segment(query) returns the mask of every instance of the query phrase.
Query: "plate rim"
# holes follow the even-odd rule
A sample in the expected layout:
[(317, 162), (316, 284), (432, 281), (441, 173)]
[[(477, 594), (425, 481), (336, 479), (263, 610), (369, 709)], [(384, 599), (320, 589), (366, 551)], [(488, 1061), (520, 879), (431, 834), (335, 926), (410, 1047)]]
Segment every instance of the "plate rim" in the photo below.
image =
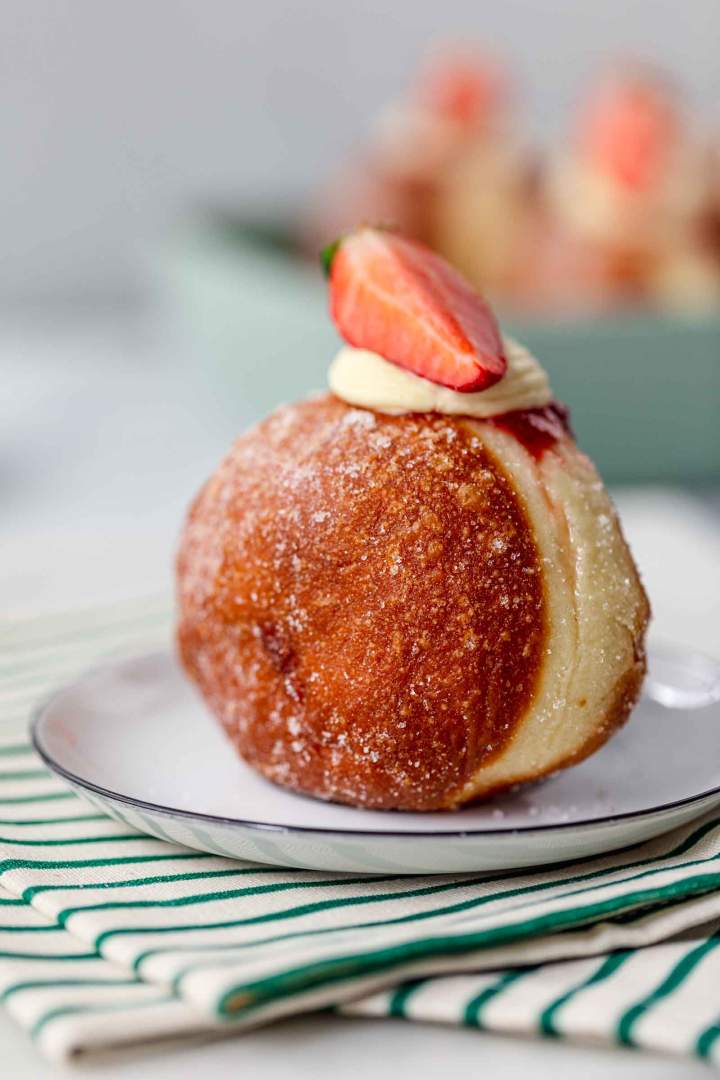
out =
[[(29, 730), (31, 746), (49, 769), (72, 785), (123, 805), (168, 817), (197, 821), (209, 824), (236, 827), (262, 832), (339, 837), (380, 840), (403, 840), (409, 838), (451, 840), (486, 839), (554, 833), (569, 830), (587, 831), (603, 827), (615, 827), (634, 820), (659, 817), (706, 801), (715, 797), (720, 801), (720, 784), (702, 792), (656, 806), (574, 821), (564, 821), (551, 824), (525, 825), (487, 829), (459, 829), (455, 831), (403, 831), (291, 825), (230, 817), (163, 805), (109, 789), (77, 775), (58, 762), (42, 744), (40, 728), (50, 709), (59, 697), (88, 678), (119, 666), (153, 658), (172, 659), (172, 650), (155, 649), (148, 652), (112, 659), (85, 669), (73, 679), (63, 684), (41, 699), (31, 712)], [(305, 798), (313, 798), (301, 792), (289, 792)], [(681, 652), (696, 654), (695, 650), (682, 648)], [(385, 811), (402, 815), (402, 811)]]

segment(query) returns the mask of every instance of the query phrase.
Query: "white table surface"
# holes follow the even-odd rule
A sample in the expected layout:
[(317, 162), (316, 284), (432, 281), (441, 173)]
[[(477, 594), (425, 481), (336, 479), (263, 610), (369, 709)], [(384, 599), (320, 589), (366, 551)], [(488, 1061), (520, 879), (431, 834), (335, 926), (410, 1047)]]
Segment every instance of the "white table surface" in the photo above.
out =
[[(189, 498), (250, 414), (206, 383), (179, 346), (146, 317), (27, 314), (0, 319), (0, 614), (24, 616), (150, 594), (171, 587), (172, 553), (181, 516)], [(175, 1080), (200, 1074), (207, 1080), (236, 1074), (273, 1078), (396, 1077), (400, 1067), (408, 1077), (453, 1076), (480, 1069), (489, 1076), (552, 1078), (639, 1077), (688, 1078), (710, 1075), (704, 1065), (624, 1051), (573, 1047), (546, 1040), (526, 1040), (396, 1021), (365, 1021), (319, 1016), (299, 1019), (230, 1039), (96, 1058), (69, 1071), (86, 1078)], [(624, 522), (653, 603), (656, 635), (720, 656), (720, 500), (657, 489), (618, 493)], [(0, 1076), (40, 1079), (65, 1072), (43, 1062), (26, 1036), (0, 1010)]]

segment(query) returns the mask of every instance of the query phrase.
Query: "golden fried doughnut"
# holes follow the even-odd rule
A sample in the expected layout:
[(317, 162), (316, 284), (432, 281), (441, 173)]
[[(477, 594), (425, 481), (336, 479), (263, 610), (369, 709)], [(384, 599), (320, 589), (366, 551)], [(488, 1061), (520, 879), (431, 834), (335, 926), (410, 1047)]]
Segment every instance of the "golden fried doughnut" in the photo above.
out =
[(185, 526), (178, 558), (179, 650), (183, 664), (243, 758), (270, 780), (299, 792), (356, 806), (426, 811), (452, 807), (578, 762), (602, 744), (627, 717), (642, 684), (648, 604), (611, 503), (591, 462), (578, 450), (557, 406), (481, 420), (426, 414), (391, 416), (351, 407), (329, 394), (280, 409), (241, 437), (196, 498)]

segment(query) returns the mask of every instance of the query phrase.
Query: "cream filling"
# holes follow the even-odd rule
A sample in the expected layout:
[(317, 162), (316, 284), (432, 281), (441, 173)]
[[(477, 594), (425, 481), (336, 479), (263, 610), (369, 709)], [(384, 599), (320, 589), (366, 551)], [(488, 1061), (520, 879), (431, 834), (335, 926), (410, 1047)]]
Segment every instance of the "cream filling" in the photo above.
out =
[(623, 717), (623, 687), (627, 679), (640, 674), (636, 650), (641, 649), (649, 613), (646, 598), (611, 502), (592, 464), (570, 439), (558, 443), (554, 452), (535, 462), (514, 437), (490, 425), (476, 425), (476, 436), (502, 469), (524, 508), (537, 548), (544, 582), (547, 628), (544, 653), (533, 700), (501, 753), (478, 769), (457, 794), (455, 802), (463, 802), (576, 762), (603, 743)]
[(331, 364), (328, 375), (329, 386), (333, 393), (348, 404), (392, 415), (420, 412), (436, 412), (451, 415), (460, 415), (482, 419), (515, 410), (545, 406), (551, 401), (552, 395), (546, 373), (529, 351), (509, 337), (502, 337), (508, 363), (506, 374), (499, 382), (480, 392), (462, 393), (440, 386), (401, 368), (373, 352), (348, 346), (341, 348)]

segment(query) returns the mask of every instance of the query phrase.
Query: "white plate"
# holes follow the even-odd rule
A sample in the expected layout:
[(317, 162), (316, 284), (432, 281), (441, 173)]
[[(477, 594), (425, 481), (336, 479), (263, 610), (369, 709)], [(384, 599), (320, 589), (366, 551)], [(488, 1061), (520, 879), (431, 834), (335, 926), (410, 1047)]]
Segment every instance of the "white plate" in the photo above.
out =
[[(580, 858), (634, 844), (678, 826), (720, 802), (720, 703), (714, 701), (702, 708), (668, 708), (644, 696), (628, 726), (587, 762), (540, 783), (454, 813), (404, 813), (360, 810), (297, 796), (265, 781), (240, 760), (169, 654), (154, 654), (110, 665), (88, 674), (56, 694), (38, 713), (33, 724), (33, 743), (44, 761), (97, 807), (144, 832), (215, 854), (284, 866), (372, 873), (438, 873), (508, 869)], [(703, 685), (720, 685), (720, 666), (692, 654), (664, 653), (657, 662), (690, 701), (700, 678)], [(652, 685), (655, 698), (674, 693), (656, 677)]]

